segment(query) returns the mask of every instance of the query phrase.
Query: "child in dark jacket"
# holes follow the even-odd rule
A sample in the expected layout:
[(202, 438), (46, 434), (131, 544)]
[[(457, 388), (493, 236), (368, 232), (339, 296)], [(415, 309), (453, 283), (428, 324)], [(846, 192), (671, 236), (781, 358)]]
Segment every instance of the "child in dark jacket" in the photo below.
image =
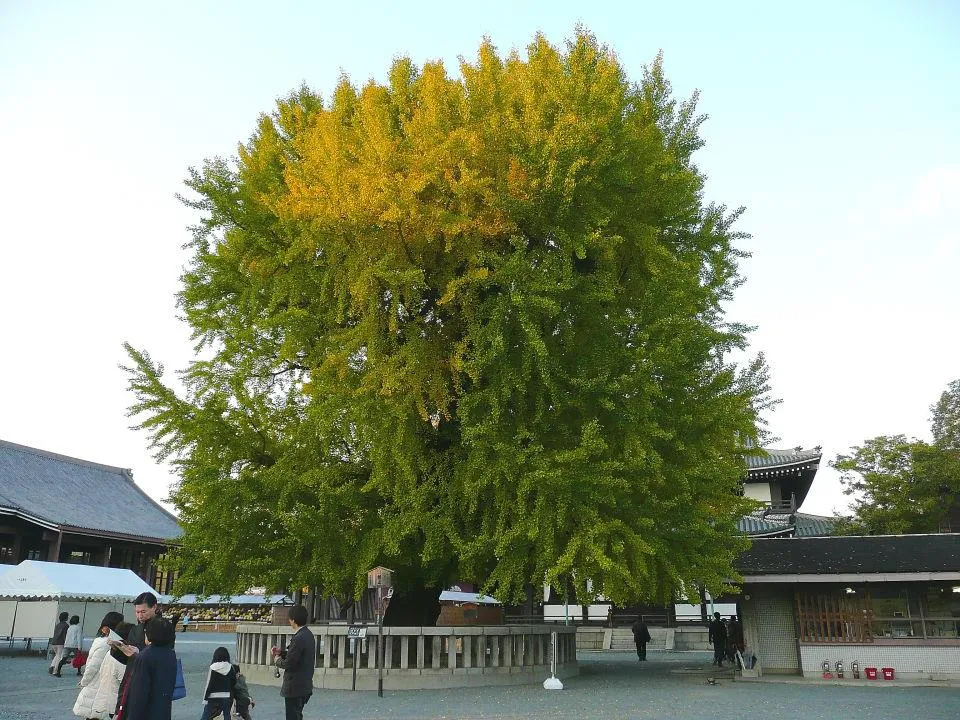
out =
[(237, 673), (230, 661), (229, 651), (223, 647), (218, 647), (214, 652), (204, 693), (205, 706), (200, 720), (209, 720), (217, 711), (222, 712), (224, 720), (230, 720), (232, 703), (236, 685)]
[(237, 714), (244, 720), (252, 720), (249, 711), (250, 707), (255, 706), (255, 702), (250, 695), (245, 678), (242, 673), (239, 665), (234, 665), (236, 676), (236, 682), (234, 692), (234, 696)]

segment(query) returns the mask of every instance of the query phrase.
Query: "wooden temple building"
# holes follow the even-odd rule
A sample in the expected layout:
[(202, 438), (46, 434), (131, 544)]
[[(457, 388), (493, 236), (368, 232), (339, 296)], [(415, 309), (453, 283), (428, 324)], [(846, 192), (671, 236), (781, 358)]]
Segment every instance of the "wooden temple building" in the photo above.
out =
[(130, 470), (101, 464), (0, 440), (0, 564), (15, 565), (26, 559), (130, 569), (161, 593), (170, 592), (173, 578), (158, 567), (157, 561), (182, 533), (175, 517), (147, 495), (134, 481)]

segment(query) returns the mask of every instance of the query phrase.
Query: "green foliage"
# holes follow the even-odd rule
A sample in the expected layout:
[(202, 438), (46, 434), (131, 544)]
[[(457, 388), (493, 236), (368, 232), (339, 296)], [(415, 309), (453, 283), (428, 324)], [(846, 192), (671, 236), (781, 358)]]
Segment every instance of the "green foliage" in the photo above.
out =
[(931, 429), (935, 446), (954, 453), (960, 453), (960, 380), (955, 380), (950, 383), (935, 405), (931, 407)]
[(175, 558), (183, 572), (179, 589), (219, 592), (263, 584), (276, 587), (318, 585), (324, 593), (354, 594), (373, 565), (391, 566), (402, 586), (474, 579), (503, 599), (519, 599), (528, 583), (572, 584), (581, 601), (599, 592), (617, 601), (669, 598), (674, 586), (703, 584), (720, 593), (744, 544), (734, 526), (746, 505), (736, 492), (745, 470), (744, 443), (757, 440), (758, 415), (767, 405), (767, 373), (762, 357), (739, 370), (729, 356), (745, 347), (746, 327), (726, 322), (721, 305), (738, 285), (735, 212), (702, 202), (704, 178), (691, 161), (700, 141), (694, 100), (676, 103), (658, 59), (634, 85), (611, 53), (583, 32), (560, 51), (538, 36), (526, 54), (500, 57), (488, 41), (454, 79), (438, 64), (396, 60), (386, 83), (356, 88), (343, 78), (327, 103), (305, 87), (277, 104), (232, 161), (214, 160), (190, 175), (188, 204), (201, 214), (178, 301), (197, 341), (199, 358), (181, 373), (183, 392), (175, 396), (148, 355), (128, 347), (135, 414), (161, 456), (173, 458), (181, 479), (172, 494), (186, 533)]
[(932, 444), (900, 435), (876, 437), (852, 448), (850, 454), (839, 455), (830, 465), (840, 472), (845, 495), (855, 495), (854, 516), (840, 525), (837, 531), (842, 534), (896, 534), (937, 532), (941, 524), (948, 517), (960, 491), (960, 381), (953, 381), (932, 409), (931, 423), (934, 440)]

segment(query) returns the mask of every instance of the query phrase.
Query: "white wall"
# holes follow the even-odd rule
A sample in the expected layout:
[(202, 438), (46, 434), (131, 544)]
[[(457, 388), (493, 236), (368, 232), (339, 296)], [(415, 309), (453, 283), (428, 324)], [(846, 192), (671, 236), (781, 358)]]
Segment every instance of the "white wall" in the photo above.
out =
[[(543, 606), (544, 618), (545, 621), (563, 621), (567, 616), (571, 620), (580, 620), (582, 616), (581, 606), (570, 604), (565, 613), (565, 608), (564, 604), (546, 604)], [(594, 604), (588, 606), (588, 619), (600, 621), (607, 619), (609, 604), (605, 603), (603, 604)]]
[(771, 498), (770, 483), (744, 483), (744, 496), (752, 499), (766, 503), (771, 503)]

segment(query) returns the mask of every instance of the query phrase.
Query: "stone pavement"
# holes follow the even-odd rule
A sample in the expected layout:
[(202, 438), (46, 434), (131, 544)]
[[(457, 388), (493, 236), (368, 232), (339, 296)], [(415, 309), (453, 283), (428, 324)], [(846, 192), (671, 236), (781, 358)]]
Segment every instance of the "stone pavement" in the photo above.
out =
[[(633, 653), (579, 651), (582, 676), (568, 680), (563, 691), (545, 691), (539, 686), (456, 689), (437, 691), (393, 691), (380, 698), (373, 692), (320, 691), (313, 696), (304, 713), (307, 720), (384, 718), (403, 720), (435, 719), (590, 718), (682, 719), (755, 717), (764, 720), (888, 719), (935, 720), (960, 717), (960, 687), (906, 687), (889, 683), (854, 681), (844, 685), (806, 681), (782, 682), (733, 682), (730, 671), (711, 668), (709, 653), (651, 651), (647, 663), (638, 663)], [(46, 663), (37, 657), (0, 656), (0, 720), (69, 720), (76, 695), (75, 676), (58, 679), (46, 675)], [(233, 635), (190, 634), (178, 637), (177, 650), (185, 665), (188, 698), (174, 703), (173, 720), (198, 720), (201, 711), (199, 694), (213, 650), (221, 643), (233, 651)], [(257, 704), (252, 713), (255, 720), (279, 720), (284, 714), (277, 687), (250, 686)], [(707, 685), (706, 677), (716, 677), (717, 685)]]

